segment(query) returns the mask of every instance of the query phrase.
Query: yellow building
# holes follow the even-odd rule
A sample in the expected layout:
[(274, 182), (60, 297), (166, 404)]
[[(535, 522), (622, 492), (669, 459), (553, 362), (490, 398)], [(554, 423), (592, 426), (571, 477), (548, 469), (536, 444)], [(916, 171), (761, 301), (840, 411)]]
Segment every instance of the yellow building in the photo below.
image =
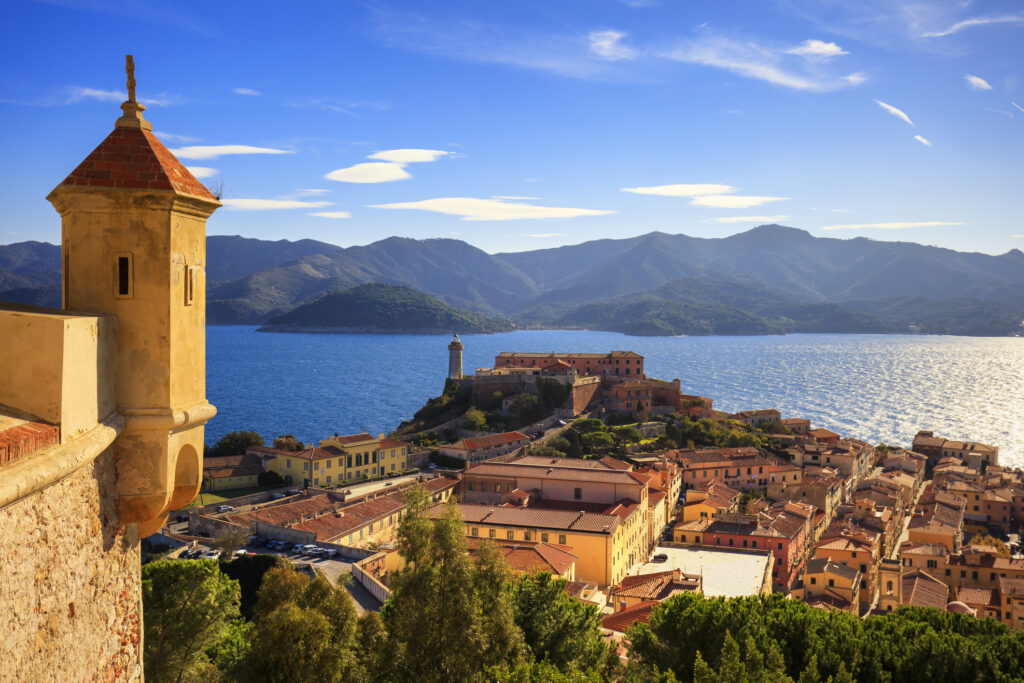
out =
[[(602, 587), (619, 583), (634, 563), (647, 558), (637, 555), (637, 527), (642, 524), (646, 527), (646, 518), (636, 505), (626, 520), (615, 514), (602, 514), (576, 511), (533, 508), (514, 508), (480, 505), (460, 504), (459, 508), (464, 520), (467, 537), (499, 540), (506, 544), (516, 541), (548, 543), (566, 547), (578, 558), (575, 569), (576, 580), (595, 583)], [(444, 509), (439, 506), (432, 509), (432, 515), (439, 516)]]
[(141, 675), (142, 615), (139, 539), (160, 530), (169, 512), (192, 501), (201, 486), (204, 423), (216, 413), (205, 397), (205, 221), (220, 204), (154, 135), (135, 96), (134, 64), (128, 57), (128, 97), (112, 131), (47, 197), (61, 216), (62, 310), (2, 305), (0, 311), (0, 534), (12, 551), (0, 553), (0, 610), (5, 616), (4, 655), (0, 678), (23, 681), (62, 680), (130, 680)]
[(203, 478), (204, 482), (204, 490), (215, 491), (248, 488), (256, 488), (259, 484), (259, 476), (264, 470), (262, 459), (251, 454), (244, 455), (204, 458)]
[(265, 467), (281, 476), (286, 483), (301, 486), (329, 487), (401, 473), (408, 468), (408, 443), (380, 436), (374, 437), (367, 433), (331, 437), (320, 442), (320, 446), (299, 451), (287, 451), (264, 447), (250, 447), (246, 453), (260, 455), (266, 458)]

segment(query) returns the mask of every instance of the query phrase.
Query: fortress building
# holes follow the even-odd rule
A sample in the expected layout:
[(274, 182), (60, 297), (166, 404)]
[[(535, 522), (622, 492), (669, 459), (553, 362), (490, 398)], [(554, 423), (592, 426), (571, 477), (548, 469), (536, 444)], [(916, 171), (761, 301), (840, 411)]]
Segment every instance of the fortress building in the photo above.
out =
[(463, 365), (462, 357), (463, 345), (457, 333), (456, 333), (448, 347), (449, 351), (449, 364), (448, 379), (459, 380), (463, 379), (463, 373), (462, 369)]
[(0, 539), (0, 610), (5, 616), (1, 680), (127, 680), (141, 677), (142, 628), (139, 539), (161, 529), (169, 512), (192, 501), (201, 484), (204, 423), (216, 413), (205, 397), (205, 221), (220, 204), (156, 138), (135, 97), (134, 64), (127, 57), (128, 97), (111, 133), (47, 197), (62, 217), (63, 311), (0, 304)]

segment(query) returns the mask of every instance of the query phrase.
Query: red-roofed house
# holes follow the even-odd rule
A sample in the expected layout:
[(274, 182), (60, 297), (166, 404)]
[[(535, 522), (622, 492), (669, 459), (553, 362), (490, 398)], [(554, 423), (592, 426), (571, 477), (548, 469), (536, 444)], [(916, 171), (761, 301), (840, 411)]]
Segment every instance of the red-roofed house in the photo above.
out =
[(527, 435), (516, 431), (462, 439), (452, 444), (442, 445), (437, 448), (442, 455), (457, 458), (470, 463), (474, 463), (507, 454), (515, 450), (528, 445), (530, 441)]

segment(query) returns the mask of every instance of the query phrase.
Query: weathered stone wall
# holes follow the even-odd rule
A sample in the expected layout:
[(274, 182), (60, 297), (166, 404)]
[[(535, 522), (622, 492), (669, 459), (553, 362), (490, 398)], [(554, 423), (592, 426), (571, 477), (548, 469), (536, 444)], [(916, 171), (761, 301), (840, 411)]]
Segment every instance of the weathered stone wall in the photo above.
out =
[(140, 679), (142, 642), (139, 543), (134, 533), (118, 529), (111, 448), (90, 464), (57, 483), (0, 510), (0, 614), (4, 615), (0, 640), (0, 681), (124, 681)]

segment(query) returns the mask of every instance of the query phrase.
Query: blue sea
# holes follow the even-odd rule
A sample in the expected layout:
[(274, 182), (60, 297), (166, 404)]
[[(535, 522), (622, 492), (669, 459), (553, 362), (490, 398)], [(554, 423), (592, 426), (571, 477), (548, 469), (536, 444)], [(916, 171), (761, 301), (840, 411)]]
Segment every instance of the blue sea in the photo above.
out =
[[(632, 350), (644, 355), (648, 377), (681, 380), (684, 392), (713, 397), (715, 409), (730, 411), (774, 407), (786, 417), (807, 417), (816, 425), (868, 441), (909, 445), (918, 429), (931, 429), (947, 438), (976, 440), (999, 446), (1002, 464), (1024, 467), (1024, 339), (894, 335), (818, 335), (687, 337), (635, 337), (609, 332), (573, 331), (522, 331), (490, 335), (464, 336), (464, 370), (490, 366), (500, 351), (585, 351)], [(268, 440), (287, 432), (304, 441), (317, 441), (335, 433), (388, 432), (414, 413), (428, 398), (440, 394), (447, 370), (449, 336), (289, 334), (256, 332), (254, 326), (207, 327), (207, 395), (219, 412), (206, 428), (210, 444), (230, 430), (257, 430)]]

